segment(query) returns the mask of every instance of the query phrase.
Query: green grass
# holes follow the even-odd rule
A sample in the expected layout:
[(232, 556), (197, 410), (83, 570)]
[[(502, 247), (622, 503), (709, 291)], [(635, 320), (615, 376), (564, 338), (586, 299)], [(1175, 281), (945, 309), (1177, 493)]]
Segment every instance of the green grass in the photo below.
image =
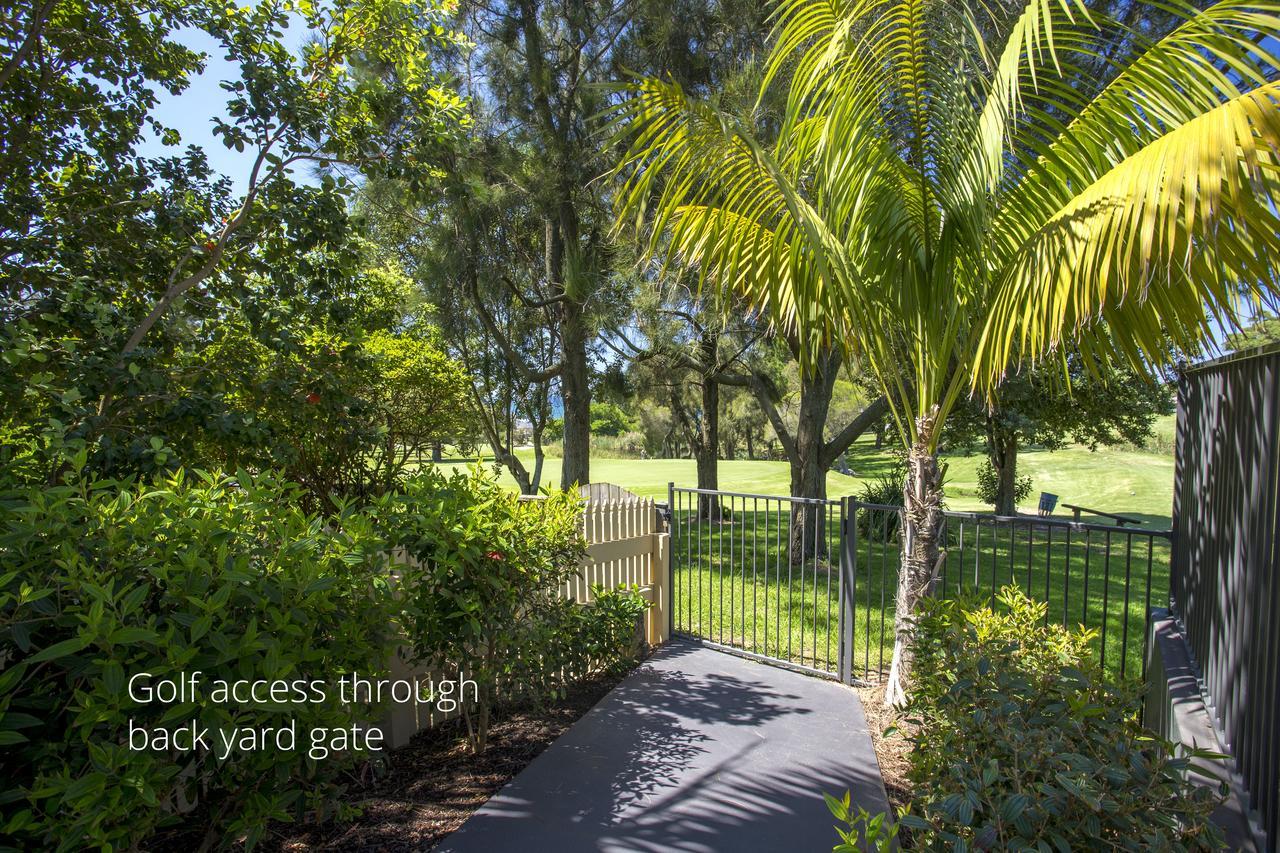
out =
[[(723, 523), (695, 522), (691, 504), (678, 504), (673, 534), (673, 581), (674, 623), (677, 629), (706, 639), (830, 672), (836, 672), (840, 625), (835, 512), (819, 537), (826, 540), (826, 554), (793, 560), (789, 512), (748, 500), (735, 502)], [(1034, 599), (1047, 602), (1046, 620), (1074, 628), (1080, 624), (1099, 632), (1092, 645), (1111, 674), (1141, 674), (1146, 609), (1168, 597), (1169, 541), (1149, 536), (1072, 532), (1033, 523), (989, 525), (952, 517), (948, 525), (948, 557), (937, 591), (950, 597), (975, 593), (991, 603), (998, 588), (1014, 582)], [(897, 540), (878, 525), (873, 536), (864, 528), (857, 542), (857, 558), (853, 574), (853, 673), (873, 680), (885, 671), (891, 657), (894, 598), (899, 561)], [(879, 522), (886, 514), (873, 510)]]
[[(791, 514), (772, 502), (765, 504), (750, 500), (724, 503), (728, 511), (721, 524), (698, 523), (693, 520), (692, 505), (682, 502), (677, 508), (672, 538), (674, 624), (676, 629), (735, 647), (834, 673), (837, 664), (839, 636), (837, 542), (838, 510), (831, 512), (817, 537), (825, 547), (819, 556), (793, 560), (789, 542)], [(813, 542), (811, 520), (804, 539)], [(866, 597), (870, 589), (859, 590), (859, 601)]]
[[(1033, 510), (1041, 490), (1059, 495), (1059, 501), (1143, 518), (1149, 527), (1168, 528), (1172, 502), (1173, 457), (1139, 450), (1101, 448), (1094, 453), (1083, 447), (1069, 447), (1054, 453), (1032, 448), (1019, 453), (1019, 472), (1032, 478), (1033, 492), (1023, 509)], [(592, 459), (591, 468), (592, 481), (614, 483), (640, 495), (665, 500), (669, 481), (688, 488), (696, 483), (694, 461), (686, 459)], [(789, 468), (784, 461), (722, 461), (718, 469), (721, 490), (772, 495), (789, 494)], [(887, 451), (876, 451), (869, 437), (856, 443), (850, 453), (850, 464), (857, 477), (831, 472), (826, 479), (829, 497), (859, 494), (865, 482), (892, 469), (892, 458)], [(981, 454), (959, 455), (946, 455), (945, 487), (949, 509), (976, 511), (987, 509), (976, 497), (977, 470), (982, 461)], [(544, 482), (557, 482), (561, 461), (557, 458), (548, 458), (544, 471)], [(1164, 418), (1157, 425), (1157, 433), (1163, 435), (1171, 429)], [(525, 450), (520, 453), (531, 468), (532, 452)], [(514, 489), (514, 481), (504, 472), (503, 480)]]
[[(678, 628), (712, 640), (834, 673), (838, 664), (838, 575), (833, 557), (791, 561), (788, 550), (789, 516), (774, 504), (737, 500), (724, 524), (690, 523), (687, 497), (673, 536), (675, 616)], [(1090, 534), (1087, 545), (1089, 588), (1085, 597), (1086, 543), (1081, 534), (1073, 532), (1069, 546), (1063, 531), (1055, 528), (1051, 545), (1047, 528), (1019, 525), (1011, 536), (1009, 526), (975, 528), (973, 521), (950, 521), (945, 594), (976, 590), (989, 599), (996, 587), (1014, 580), (1048, 605), (1048, 620), (1100, 629), (1106, 612), (1106, 649), (1100, 636), (1094, 643), (1110, 672), (1140, 673), (1146, 604), (1163, 602), (1168, 595), (1169, 543), (1156, 539), (1151, 546), (1150, 584), (1147, 579), (1147, 537), (1135, 534), (1130, 555), (1127, 537), (1112, 535), (1108, 573), (1104, 535)], [(1064, 502), (1134, 516), (1146, 522), (1142, 529), (1161, 530), (1169, 528), (1174, 464), (1172, 456), (1143, 450), (1071, 447), (1053, 453), (1034, 448), (1019, 453), (1019, 472), (1032, 478), (1033, 492), (1022, 510), (1032, 511), (1042, 490), (1059, 495), (1058, 518), (1069, 518)], [(853, 623), (854, 674), (874, 678), (888, 665), (892, 650), (893, 603), (898, 565), (897, 543), (863, 538), (859, 542)], [(691, 488), (696, 480), (693, 460), (595, 459), (591, 462), (592, 481), (614, 483), (640, 495), (666, 500), (668, 482)], [(789, 470), (785, 462), (734, 460), (719, 463), (720, 488), (725, 491), (782, 496), (789, 492)], [(856, 496), (868, 480), (892, 471), (893, 457), (865, 438), (848, 454), (855, 477), (832, 472), (827, 477), (828, 497)], [(990, 511), (975, 497), (980, 454), (944, 455), (947, 508), (962, 511)], [(1169, 445), (1171, 418), (1156, 424), (1157, 446)], [(556, 481), (561, 460), (548, 458), (543, 481)], [(834, 523), (826, 530), (831, 556), (837, 548)], [(1029, 576), (1027, 548), (1032, 538)], [(1130, 578), (1126, 608), (1126, 570)]]

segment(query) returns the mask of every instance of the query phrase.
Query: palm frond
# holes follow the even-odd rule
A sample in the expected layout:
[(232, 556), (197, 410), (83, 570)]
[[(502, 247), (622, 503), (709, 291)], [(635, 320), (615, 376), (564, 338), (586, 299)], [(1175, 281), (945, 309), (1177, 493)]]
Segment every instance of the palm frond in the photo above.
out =
[[(1170, 358), (1172, 345), (1193, 351), (1212, 335), (1212, 319), (1230, 316), (1238, 290), (1263, 287), (1274, 281), (1280, 249), (1280, 83), (1270, 83), (1236, 97), (1174, 128), (1120, 162), (1049, 215), (1021, 245), (1002, 274), (982, 333), (974, 370), (975, 380), (989, 389), (1005, 371), (1015, 352), (1041, 353), (1073, 343), (1096, 358), (1119, 355), (1138, 367)], [(1095, 333), (1105, 323), (1106, 335)]]

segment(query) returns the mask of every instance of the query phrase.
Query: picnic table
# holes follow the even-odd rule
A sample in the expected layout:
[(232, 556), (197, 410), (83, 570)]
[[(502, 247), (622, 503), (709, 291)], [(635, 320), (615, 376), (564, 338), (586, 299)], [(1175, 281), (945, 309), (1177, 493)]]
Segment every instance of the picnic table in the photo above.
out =
[(1118, 526), (1122, 527), (1126, 524), (1142, 525), (1144, 522), (1140, 519), (1128, 516), (1098, 510), (1081, 506), (1064, 503), (1062, 507), (1072, 510), (1075, 521), (1080, 521), (1082, 512), (1094, 515), (1101, 516), (1115, 520)]

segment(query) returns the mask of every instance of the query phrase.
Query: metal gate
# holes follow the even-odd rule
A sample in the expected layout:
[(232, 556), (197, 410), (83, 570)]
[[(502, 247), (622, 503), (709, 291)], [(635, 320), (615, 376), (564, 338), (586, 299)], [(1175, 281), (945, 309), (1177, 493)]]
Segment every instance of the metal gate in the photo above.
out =
[[(850, 683), (880, 681), (891, 662), (900, 553), (901, 507), (866, 503), (853, 499), (825, 500), (682, 488), (669, 485), (671, 533), (671, 631), (731, 652)], [(1011, 582), (1048, 606), (1045, 619), (1074, 628), (1080, 624), (1098, 631), (1095, 647), (1107, 671), (1122, 677), (1141, 673), (1147, 610), (1168, 600), (1169, 532), (1026, 516), (1010, 517), (947, 511), (942, 536), (946, 556), (932, 593), (939, 596), (978, 595), (994, 605), (996, 590)]]
[(842, 556), (845, 505), (839, 501), (681, 488), (669, 486), (672, 562), (672, 632), (694, 637), (721, 649), (827, 677), (853, 681), (851, 630), (854, 623), (851, 563)]

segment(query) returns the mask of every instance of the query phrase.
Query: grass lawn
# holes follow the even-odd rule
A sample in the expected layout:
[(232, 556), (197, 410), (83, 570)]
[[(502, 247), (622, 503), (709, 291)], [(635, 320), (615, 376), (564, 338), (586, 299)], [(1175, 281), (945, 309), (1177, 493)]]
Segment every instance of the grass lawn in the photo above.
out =
[[(1041, 490), (1059, 495), (1059, 501), (1143, 518), (1151, 528), (1167, 529), (1172, 506), (1173, 456), (1140, 451), (1102, 448), (1094, 452), (1082, 447), (1070, 447), (1053, 453), (1032, 448), (1019, 453), (1019, 471), (1032, 479), (1033, 492), (1024, 509), (1033, 510)], [(595, 459), (591, 461), (592, 481), (614, 483), (641, 495), (666, 500), (668, 483), (689, 487), (696, 484), (694, 461), (686, 459)], [(721, 490), (770, 495), (789, 494), (789, 469), (784, 461), (721, 461), (719, 471)], [(857, 442), (849, 454), (851, 467), (858, 476), (828, 473), (828, 496), (835, 498), (860, 492), (865, 481), (891, 470), (892, 458), (886, 451), (876, 451), (869, 437)], [(976, 498), (977, 470), (983, 458), (978, 454), (945, 456), (947, 500), (950, 509), (977, 511), (988, 509)], [(557, 481), (561, 462), (558, 458), (547, 459), (544, 481)], [(1171, 431), (1171, 417), (1157, 423), (1157, 434), (1163, 436)], [(527, 464), (532, 465), (532, 451), (521, 451)], [(503, 480), (514, 489), (514, 482), (504, 472)]]
[[(825, 556), (791, 560), (789, 513), (775, 503), (737, 499), (723, 524), (692, 523), (687, 498), (678, 506), (673, 545), (675, 572), (673, 596), (677, 629), (719, 642), (833, 673), (838, 665), (839, 628), (836, 511), (818, 536), (827, 541)], [(1140, 674), (1146, 604), (1166, 601), (1170, 550), (1167, 541), (1148, 537), (1073, 533), (1031, 525), (976, 526), (972, 520), (951, 519), (948, 530), (948, 558), (943, 579), (948, 596), (975, 590), (984, 597), (1012, 579), (1048, 606), (1047, 618), (1063, 624), (1101, 629), (1106, 612), (1106, 633), (1094, 642), (1111, 673)], [(1060, 451), (1025, 450), (1019, 454), (1020, 473), (1032, 477), (1033, 491), (1023, 511), (1033, 510), (1041, 490), (1059, 495), (1058, 518), (1071, 518), (1060, 504), (1068, 503), (1142, 518), (1143, 529), (1162, 530), (1169, 528), (1174, 464), (1171, 455), (1124, 449), (1070, 447)], [(863, 536), (859, 539), (853, 620), (854, 674), (873, 678), (887, 668), (892, 649), (893, 601), (898, 567), (897, 542)], [(696, 484), (693, 460), (595, 459), (591, 460), (593, 481), (614, 483), (642, 495), (665, 500), (669, 481), (686, 488)], [(787, 495), (790, 476), (785, 462), (736, 460), (720, 462), (721, 490), (766, 495)], [(866, 481), (892, 470), (893, 457), (864, 438), (848, 454), (855, 476), (828, 474), (828, 496), (858, 495)], [(988, 511), (975, 495), (981, 455), (945, 455), (947, 508), (964, 511)], [(1172, 431), (1171, 417), (1157, 424), (1157, 434), (1165, 444)], [(553, 482), (558, 474), (560, 459), (547, 459), (546, 470)]]
[[(675, 629), (707, 639), (828, 672), (837, 671), (839, 650), (838, 508), (834, 508), (815, 536), (827, 546), (815, 557), (792, 559), (797, 550), (790, 541), (791, 513), (773, 504), (762, 506), (751, 500), (733, 502), (723, 523), (695, 522), (690, 501), (678, 500), (673, 533), (673, 596)], [(1031, 523), (976, 524), (972, 520), (953, 518), (948, 521), (947, 558), (938, 591), (950, 596), (975, 593), (990, 601), (999, 587), (1014, 582), (1036, 600), (1047, 602), (1046, 620), (1074, 628), (1082, 624), (1099, 632), (1092, 643), (1111, 674), (1140, 675), (1147, 607), (1167, 599), (1169, 541), (1142, 535), (1072, 531)], [(897, 539), (883, 526), (884, 511), (874, 511), (876, 524), (861, 526), (852, 573), (852, 662), (855, 675), (873, 680), (886, 671), (892, 652), (894, 601), (899, 561)], [(805, 531), (805, 541), (813, 541), (815, 534)]]

